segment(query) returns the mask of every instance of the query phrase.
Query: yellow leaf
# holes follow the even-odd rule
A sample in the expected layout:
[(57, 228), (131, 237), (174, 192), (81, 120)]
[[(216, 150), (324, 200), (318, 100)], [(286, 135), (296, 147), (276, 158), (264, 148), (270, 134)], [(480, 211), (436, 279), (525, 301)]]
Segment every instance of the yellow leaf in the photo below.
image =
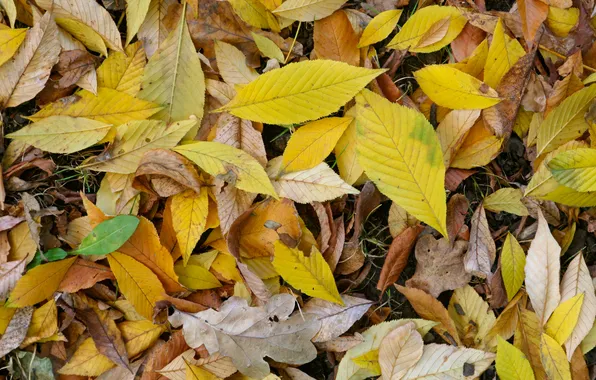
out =
[(505, 380), (534, 380), (534, 375), (529, 362), (524, 354), (514, 346), (499, 336), (498, 338), (498, 343), (496, 361), (496, 369), (500, 379)]
[(566, 355), (560, 344), (555, 340), (549, 336), (543, 333), (541, 337), (540, 346), (541, 359), (548, 379), (559, 380), (572, 380), (569, 364)]
[(556, 181), (562, 185), (569, 187), (580, 192), (585, 192), (596, 191), (596, 181), (594, 180), (596, 173), (596, 149), (584, 148), (580, 148), (562, 152), (554, 156), (547, 164), (547, 165)]
[(484, 198), (483, 203), (484, 209), (495, 212), (499, 212), (503, 211), (520, 216), (527, 216), (529, 213), (526, 207), (522, 202), (523, 193), (520, 189), (508, 188), (502, 188)]
[(29, 270), (17, 283), (14, 289), (13, 289), (5, 306), (10, 308), (29, 306), (50, 298), (58, 288), (65, 275), (76, 259), (75, 257), (48, 263), (40, 265)]
[(272, 12), (278, 16), (298, 21), (311, 22), (322, 19), (330, 15), (344, 4), (347, 0), (286, 0), (277, 8)]
[(201, 367), (190, 364), (185, 361), (186, 369), (186, 375), (185, 380), (218, 380), (219, 378), (210, 372), (205, 369), (201, 368)]
[(548, 335), (556, 340), (561, 345), (563, 345), (575, 328), (578, 321), (584, 298), (584, 294), (581, 293), (559, 304), (552, 314), (545, 326), (545, 330)]
[(406, 324), (398, 327), (384, 337), (379, 349), (379, 365), (384, 379), (398, 379), (402, 377), (408, 369), (414, 365), (419, 360), (423, 353), (423, 347), (424, 343), (421, 334), (416, 330), (416, 326), (412, 321)]
[(555, 7), (549, 6), (546, 22), (549, 28), (556, 36), (561, 37), (566, 37), (569, 33), (577, 24), (579, 20), (580, 12), (578, 8), (573, 8), (563, 9)]
[(143, 120), (148, 118), (164, 108), (156, 104), (143, 100), (137, 99), (130, 95), (113, 89), (105, 88), (99, 88), (97, 95), (85, 90), (81, 91), (74, 95), (68, 98), (64, 98), (56, 102), (49, 104), (33, 115), (28, 118), (33, 121), (39, 121), (44, 118), (60, 115), (64, 116), (81, 117), (115, 125), (116, 126), (134, 120)]
[(379, 364), (379, 350), (375, 349), (357, 357), (351, 359), (357, 366), (365, 370), (373, 376), (377, 376), (381, 375), (381, 368)]
[(468, 74), (446, 65), (430, 65), (413, 73), (418, 83), (424, 92), (432, 101), (441, 106), (453, 109), (484, 109), (495, 105), (501, 101), (497, 92), (486, 84)]
[(173, 226), (185, 265), (205, 229), (206, 225), (208, 210), (208, 192), (206, 187), (202, 187), (198, 195), (194, 190), (189, 189), (172, 197), (171, 209)]
[(51, 299), (33, 312), (33, 315), (27, 331), (27, 336), (21, 344), (21, 347), (25, 347), (30, 344), (49, 337), (55, 334), (58, 330), (57, 310), (55, 301)]
[(277, 20), (273, 14), (258, 0), (231, 0), (229, 1), (237, 15), (248, 24), (257, 28), (264, 29), (270, 29), (279, 32), (280, 28)]
[(111, 49), (119, 51), (123, 51), (121, 40), (120, 33), (116, 24), (107, 10), (96, 2), (92, 0), (41, 0), (35, 3), (45, 10), (50, 11), (55, 18), (63, 18), (73, 20), (85, 25), (101, 36), (107, 46)]
[(487, 335), (495, 323), (496, 319), (494, 313), (490, 308), (487, 302), (485, 302), (471, 286), (467, 285), (455, 290), (450, 300), (448, 308), (449, 315), (453, 321), (463, 344), (468, 347), (474, 347), (484, 349), (489, 351), (497, 344), (492, 338), (486, 339)]
[(145, 52), (140, 41), (130, 45), (126, 48), (124, 53), (120, 52), (112, 52), (108, 58), (101, 64), (97, 70), (97, 79), (99, 87), (110, 88), (135, 97), (140, 90), (144, 68), (146, 63)]
[(18, 309), (5, 307), (4, 305), (0, 305), (0, 334), (4, 334), (6, 330), (6, 329), (9, 324), (15, 313)]
[(12, 58), (24, 40), (26, 36), (27, 29), (25, 27), (20, 29), (4, 29), (0, 30), (0, 66), (2, 65), (11, 58)]
[[(352, 120), (352, 121), (339, 139), (334, 149), (334, 153), (341, 178), (349, 185), (356, 183), (363, 173), (363, 169), (358, 162), (357, 157), (357, 130), (356, 119)], [(352, 107), (345, 115), (349, 117), (356, 117), (356, 108)]]
[(58, 37), (58, 28), (51, 15), (48, 11), (35, 26), (27, 31), (27, 36), (12, 59), (0, 66), (0, 105), (7, 107), (14, 107), (35, 97), (44, 87), (50, 75), (52, 67), (58, 62), (58, 57), (61, 49)]
[(388, 10), (380, 13), (371, 20), (362, 33), (358, 45), (359, 48), (374, 44), (386, 38), (395, 28), (404, 9), (396, 9), (394, 10)]
[(143, 121), (131, 121), (117, 127), (115, 141), (108, 150), (82, 166), (93, 170), (125, 174), (134, 173), (143, 156), (144, 153), (152, 149), (162, 148), (166, 149), (174, 147), (197, 122), (193, 120), (189, 120), (176, 122), (166, 127), (164, 121), (152, 120), (147, 120)]
[(596, 320), (594, 324), (592, 327), (589, 331), (588, 333), (582, 341), (580, 346), (582, 353), (586, 354), (596, 347)]
[(73, 19), (60, 17), (61, 18), (56, 18), (56, 23), (63, 29), (75, 37), (77, 41), (81, 41), (87, 48), (104, 56), (108, 55), (107, 47), (102, 37), (89, 26), (83, 23)]
[(476, 48), (469, 57), (457, 63), (447, 64), (454, 68), (470, 75), (474, 77), (478, 77), (483, 72), (486, 61), (488, 54), (489, 48), (487, 39), (484, 39)]
[(165, 291), (159, 280), (155, 274), (145, 266), (136, 260), (128, 256), (118, 252), (114, 252), (108, 255), (108, 260), (113, 273), (116, 278), (119, 288), (122, 293), (131, 303), (137, 312), (148, 320), (152, 320), (153, 316), (153, 309), (157, 301), (162, 300)]
[(223, 144), (216, 142), (201, 141), (176, 147), (174, 150), (183, 155), (195, 163), (203, 170), (214, 177), (218, 177), (228, 182), (232, 183), (234, 187), (249, 192), (265, 194), (277, 197), (274, 189), (265, 171), (258, 161), (247, 153), (239, 149)]
[(309, 257), (305, 257), (303, 252), (296, 248), (289, 248), (279, 240), (274, 242), (274, 246), (275, 252), (273, 261), (273, 265), (282, 278), (292, 286), (300, 290), (307, 295), (343, 305), (343, 302), (338, 292), (332, 272), (322, 255), (314, 246), (313, 246)]
[(247, 84), (259, 77), (259, 74), (252, 68), (246, 64), (246, 58), (242, 52), (233, 45), (217, 40), (213, 42), (217, 61), (217, 66), (220, 74), (226, 83), (230, 85)]
[(393, 103), (365, 89), (356, 98), (357, 103), (358, 143), (358, 158), (367, 175), (377, 186), (379, 190), (414, 216), (439, 231), (442, 235), (446, 236), (446, 198), (444, 190), (444, 181), (445, 169), (439, 141), (432, 127), (421, 113)]
[(243, 282), (242, 276), (236, 266), (236, 259), (232, 256), (228, 254), (222, 253), (218, 253), (220, 254), (216, 257), (211, 266), (211, 270), (221, 275), (225, 279), (230, 281), (239, 282)]
[(16, 19), (17, 17), (17, 11), (16, 6), (14, 0), (0, 0), (0, 6), (5, 12), (8, 17), (10, 24), (11, 28), (14, 28)]
[(561, 248), (550, 232), (547, 222), (540, 211), (538, 211), (538, 229), (528, 251), (525, 268), (525, 278), (526, 290), (530, 298), (532, 306), (542, 325), (544, 325), (559, 303), (560, 297), (559, 287), (560, 257)]
[(519, 321), (515, 334), (514, 345), (524, 353), (528, 359), (531, 365), (537, 379), (545, 379), (546, 377), (541, 359), (540, 344), (542, 329), (542, 325), (535, 313), (525, 310), (521, 310)]
[(32, 260), (37, 249), (37, 243), (32, 236), (28, 225), (26, 222), (22, 222), (8, 232), (8, 240), (10, 247), (8, 258), (8, 261), (19, 261), (25, 259), (27, 264)]
[(498, 86), (502, 78), (519, 59), (527, 53), (518, 41), (509, 37), (506, 33), (500, 17), (493, 32), (493, 37), (489, 49), (488, 54), (484, 68), (484, 80), (487, 85), (494, 88)]
[(200, 265), (198, 265), (188, 262), (185, 267), (182, 263), (178, 262), (175, 266), (175, 270), (179, 277), (181, 283), (190, 289), (196, 290), (211, 289), (223, 286), (212, 273), (207, 269)]
[(237, 95), (227, 104), (217, 111), (227, 111), (241, 118), (271, 124), (292, 124), (320, 118), (336, 111), (372, 80), (385, 71), (354, 67), (342, 62), (325, 60), (313, 60), (297, 63), (293, 63), (278, 69), (267, 72), (238, 91)]
[(83, 118), (64, 116), (50, 116), (32, 124), (26, 126), (15, 132), (11, 133), (5, 136), (10, 138), (23, 141), (30, 145), (45, 151), (53, 153), (73, 153), (81, 150), (98, 143), (107, 135), (112, 125), (104, 122)]
[(241, 261), (248, 266), (250, 270), (262, 279), (271, 279), (279, 275), (273, 266), (270, 257), (258, 257), (250, 259), (242, 259)]
[(79, 346), (70, 359), (58, 372), (59, 373), (65, 375), (92, 376), (98, 376), (116, 365), (113, 362), (103, 355), (98, 351), (92, 338), (87, 338)]
[(300, 128), (291, 136), (283, 153), (282, 170), (286, 172), (300, 171), (313, 168), (321, 163), (331, 152), (346, 129), (353, 119), (350, 117), (330, 117), (308, 123)]
[(451, 167), (463, 169), (468, 169), (489, 164), (496, 156), (500, 151), (504, 138), (497, 138), (484, 124), (482, 120), (478, 120), (476, 124), (471, 128), (451, 163)]
[(202, 118), (205, 99), (205, 80), (200, 61), (191, 38), (186, 21), (185, 14), (186, 6), (184, 6), (177, 28), (170, 33), (158, 50), (149, 60), (145, 68), (141, 90), (138, 95), (139, 98), (163, 105), (164, 109), (152, 117), (168, 123), (187, 119), (192, 116), (196, 118), (197, 124), (194, 133), (189, 133), (188, 138), (193, 139)]
[[(409, 51), (420, 53), (427, 53), (439, 50), (453, 41), (459, 34), (466, 24), (467, 20), (456, 7), (432, 5), (417, 10), (408, 20), (392, 40), (388, 43), (387, 47), (393, 49), (404, 50), (409, 48)], [(441, 22), (446, 18), (450, 18), (449, 27), (443, 38), (429, 45), (418, 47), (419, 42), (436, 23)]]
[(392, 202), (389, 210), (388, 221), (387, 221), (391, 236), (394, 238), (400, 234), (409, 227), (414, 227), (417, 223), (417, 219), (411, 215), (404, 209), (396, 203)]
[(589, 86), (576, 92), (564, 100), (552, 111), (546, 117), (538, 130), (537, 141), (537, 155), (539, 156), (551, 152), (564, 144), (581, 136), (588, 128), (588, 124), (584, 117), (586, 111), (596, 96), (596, 86)]
[(127, 46), (133, 38), (137, 33), (143, 22), (147, 14), (151, 0), (127, 0), (126, 13), (127, 32), (126, 41)]
[(501, 272), (508, 299), (511, 300), (522, 286), (525, 276), (524, 269), (526, 262), (526, 257), (522, 248), (514, 236), (508, 233), (501, 252)]
[[(268, 38), (257, 33), (251, 32), (252, 38), (253, 36), (254, 41), (262, 55), (266, 57), (278, 60), (278, 62), (283, 63), (285, 59), (284, 55), (280, 48), (272, 41)], [(219, 68), (219, 61), (218, 66)]]
[(470, 130), (474, 125), (476, 121), (480, 116), (480, 110), (453, 110), (447, 114), (437, 127), (436, 131), (442, 150), (444, 163), (447, 168), (450, 166), (452, 160), (463, 143)]
[(118, 327), (122, 334), (122, 337), (125, 341), (126, 350), (129, 357), (132, 358), (149, 348), (158, 338), (164, 330), (164, 326), (156, 325), (147, 320), (140, 320), (136, 321), (126, 321), (118, 324)]

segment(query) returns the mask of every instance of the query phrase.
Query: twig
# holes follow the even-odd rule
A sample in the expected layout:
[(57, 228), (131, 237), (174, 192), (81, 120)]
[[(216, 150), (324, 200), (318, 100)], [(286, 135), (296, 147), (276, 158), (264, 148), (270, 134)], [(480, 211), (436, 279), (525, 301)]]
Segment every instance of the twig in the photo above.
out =
[[(567, 57), (559, 53), (548, 48), (543, 45), (539, 45), (539, 49), (544, 50), (560, 58), (565, 60)], [(586, 65), (582, 64), (582, 67), (585, 69), (594, 73), (596, 73), (596, 69)]]
[(284, 63), (284, 64), (288, 64), (287, 63), (295, 45), (301, 25), (302, 22), (300, 20), (299, 22), (296, 33), (285, 60)]

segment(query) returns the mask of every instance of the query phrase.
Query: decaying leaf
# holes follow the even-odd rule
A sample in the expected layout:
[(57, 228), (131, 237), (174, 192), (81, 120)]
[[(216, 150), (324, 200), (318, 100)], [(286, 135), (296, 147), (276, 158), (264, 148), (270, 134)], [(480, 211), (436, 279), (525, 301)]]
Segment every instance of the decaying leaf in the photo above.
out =
[(483, 205), (481, 204), (476, 210), (471, 220), (470, 235), (470, 243), (464, 259), (464, 263), (466, 271), (476, 276), (485, 278), (492, 273), (491, 269), (496, 256), (496, 247), (489, 228)]

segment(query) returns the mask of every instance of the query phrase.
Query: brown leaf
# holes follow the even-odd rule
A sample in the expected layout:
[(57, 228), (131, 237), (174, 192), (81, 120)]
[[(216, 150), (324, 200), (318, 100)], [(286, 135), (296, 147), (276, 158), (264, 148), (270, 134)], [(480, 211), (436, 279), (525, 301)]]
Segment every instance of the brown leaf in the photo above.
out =
[(62, 76), (58, 82), (59, 88), (66, 88), (75, 84), (79, 81), (79, 79), (89, 72), (95, 69), (96, 58), (85, 50), (69, 50), (67, 51), (62, 51), (59, 56), (59, 60), (56, 66), (56, 71)]
[(317, 241), (320, 247), (321, 252), (326, 252), (328, 248), (333, 235), (333, 217), (331, 209), (328, 203), (324, 204), (318, 202), (314, 202), (311, 204), (315, 211), (319, 222), (320, 232)]
[(470, 56), (479, 44), (483, 41), (486, 36), (486, 32), (468, 23), (466, 24), (461, 32), (451, 44), (451, 48), (454, 56), (457, 61), (461, 61)]
[(232, 186), (226, 185), (223, 181), (219, 181), (219, 186), (217, 186), (215, 192), (218, 208), (218, 215), (220, 222), (220, 227), (223, 234), (227, 234), (229, 231), (234, 221), (242, 214), (249, 209), (257, 195), (253, 193), (249, 193)]
[(75, 293), (80, 290), (90, 288), (98, 282), (108, 279), (115, 279), (111, 271), (108, 267), (96, 263), (79, 257), (69, 269), (59, 286), (58, 291), (70, 293)]
[(429, 294), (419, 289), (404, 287), (396, 284), (396, 289), (406, 297), (416, 312), (421, 318), (437, 322), (440, 324), (433, 328), (447, 343), (454, 345), (459, 345), (460, 343), (458, 334), (455, 326), (449, 315), (447, 310), (442, 303)]
[(582, 82), (575, 74), (571, 74), (562, 79), (555, 82), (552, 93), (549, 96), (546, 101), (546, 105), (545, 116), (568, 97), (574, 93), (585, 87)]
[(318, 59), (327, 59), (344, 62), (354, 66), (359, 66), (360, 60), (360, 54), (357, 46), (359, 39), (352, 26), (345, 12), (340, 9), (331, 15), (320, 20), (315, 21), (313, 34), (314, 44), (314, 51)]
[(503, 281), (500, 262), (495, 272), (488, 276), (488, 286), (490, 293), (487, 298), (490, 305), (492, 309), (502, 308), (507, 305), (508, 300)]
[(470, 170), (454, 168), (450, 168), (446, 171), (445, 182), (445, 188), (451, 191), (455, 191), (461, 183), (467, 178), (476, 173), (476, 170)]
[(470, 281), (472, 276), (465, 272), (463, 257), (468, 246), (467, 242), (461, 240), (455, 241), (452, 247), (446, 239), (442, 238), (437, 240), (431, 235), (424, 235), (419, 240), (415, 249), (415, 255), (417, 262), (415, 275), (405, 283), (409, 287), (414, 287), (426, 291), (437, 298), (443, 291), (456, 289), (465, 285)]
[(590, 380), (589, 371), (585, 359), (579, 346), (574, 352), (570, 362), (570, 367), (573, 380)]
[(447, 206), (447, 230), (449, 239), (451, 242), (455, 242), (456, 238), (464, 229), (465, 224), (465, 220), (469, 207), (469, 203), (466, 197), (462, 194), (454, 194), (449, 200)]
[(496, 256), (496, 247), (490, 231), (483, 206), (479, 205), (471, 219), (470, 238), (470, 243), (464, 259), (465, 268), (467, 272), (479, 277), (485, 278), (491, 274), (491, 269)]
[(139, 182), (145, 185), (149, 184), (148, 180), (154, 176), (164, 176), (187, 188), (193, 189), (198, 193), (200, 192), (201, 182), (200, 178), (193, 164), (186, 158), (168, 149), (155, 149), (144, 154), (135, 173), (135, 179), (133, 185), (135, 185)]
[(532, 46), (536, 37), (537, 32), (547, 17), (548, 13), (548, 5), (539, 0), (520, 0), (517, 2), (522, 24), (522, 29), (524, 37), (528, 46)]
[(184, 338), (182, 331), (179, 330), (174, 332), (168, 341), (155, 349), (150, 353), (144, 365), (144, 370), (141, 376), (141, 380), (156, 380), (164, 377), (155, 371), (160, 370), (182, 353), (189, 349)]
[(392, 284), (396, 282), (406, 265), (411, 251), (414, 246), (417, 237), (424, 228), (420, 225), (408, 227), (401, 233), (393, 239), (386, 256), (376, 288), (381, 291), (381, 295)]
[(343, 249), (345, 241), (345, 227), (343, 217), (338, 217), (334, 222), (335, 231), (334, 238), (327, 250), (323, 254), (326, 261), (333, 272), (334, 272), (340, 259)]
[(364, 338), (360, 334), (357, 333), (353, 336), (342, 336), (331, 340), (326, 342), (316, 343), (315, 344), (317, 348), (323, 351), (330, 352), (344, 352), (350, 349), (363, 342)]
[(227, 113), (223, 113), (218, 119), (216, 126), (216, 136), (213, 141), (223, 143), (244, 151), (248, 153), (252, 156), (264, 167), (267, 163), (266, 151), (261, 133), (254, 128), (251, 121), (247, 120), (243, 120), (237, 117)]
[(0, 357), (5, 357), (8, 353), (17, 348), (23, 341), (25, 339), (34, 309), (33, 307), (30, 306), (18, 309), (17, 310), (11, 319), (4, 333), (0, 339)]

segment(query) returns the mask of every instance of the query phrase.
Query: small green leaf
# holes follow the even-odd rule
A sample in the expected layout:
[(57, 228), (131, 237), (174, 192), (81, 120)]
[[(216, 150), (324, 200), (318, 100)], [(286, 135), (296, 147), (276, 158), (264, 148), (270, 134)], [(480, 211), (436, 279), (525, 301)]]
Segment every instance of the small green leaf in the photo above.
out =
[(43, 257), (47, 258), (47, 262), (51, 262), (61, 260), (67, 257), (68, 253), (61, 248), (53, 248), (49, 250), (42, 255), (40, 251), (37, 251), (33, 259), (27, 266), (27, 271), (43, 263), (44, 260)]
[(77, 250), (73, 251), (73, 254), (86, 255), (101, 255), (108, 254), (115, 251), (125, 243), (135, 231), (139, 223), (139, 219), (134, 216), (128, 215), (120, 215), (103, 222), (96, 226), (88, 236), (84, 238)]

